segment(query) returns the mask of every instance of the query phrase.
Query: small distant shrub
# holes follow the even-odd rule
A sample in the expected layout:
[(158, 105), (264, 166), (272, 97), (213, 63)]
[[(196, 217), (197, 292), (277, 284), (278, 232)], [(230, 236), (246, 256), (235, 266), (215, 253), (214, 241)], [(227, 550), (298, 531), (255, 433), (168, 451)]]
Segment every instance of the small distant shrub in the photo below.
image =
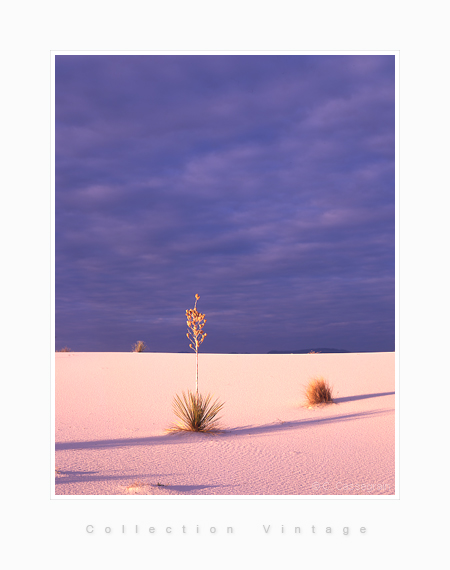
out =
[(213, 403), (210, 393), (205, 397), (199, 394), (188, 391), (186, 395), (183, 391), (182, 397), (176, 395), (173, 404), (173, 410), (175, 414), (179, 419), (178, 423), (170, 427), (167, 431), (173, 433), (185, 431), (198, 432), (218, 433), (222, 431), (220, 427), (218, 414), (224, 406), (224, 403), (220, 403), (217, 398)]
[(143, 341), (137, 341), (132, 347), (132, 352), (144, 352), (147, 348), (147, 347)]
[(328, 382), (322, 377), (318, 377), (311, 380), (306, 388), (305, 393), (306, 398), (309, 405), (315, 405), (333, 403), (332, 389)]
[(307, 354), (319, 354), (320, 352), (321, 351), (316, 351), (312, 350)]
[(72, 350), (66, 346), (62, 348), (58, 351), (56, 352), (69, 352)]
[(129, 494), (134, 494), (138, 493), (142, 490), (145, 485), (139, 481), (137, 481), (127, 486), (125, 489)]

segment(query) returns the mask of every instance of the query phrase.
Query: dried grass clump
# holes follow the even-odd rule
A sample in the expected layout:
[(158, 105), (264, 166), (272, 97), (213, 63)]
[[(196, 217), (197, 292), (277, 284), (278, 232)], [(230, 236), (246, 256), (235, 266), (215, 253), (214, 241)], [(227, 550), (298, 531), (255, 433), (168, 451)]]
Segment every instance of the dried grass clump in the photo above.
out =
[(222, 431), (220, 427), (218, 414), (224, 406), (224, 403), (220, 403), (217, 398), (214, 402), (210, 393), (205, 398), (200, 394), (195, 394), (188, 390), (187, 394), (182, 393), (182, 397), (176, 395), (173, 404), (173, 410), (175, 414), (179, 419), (178, 423), (172, 426), (167, 431), (170, 433), (189, 432), (219, 433)]
[(316, 377), (311, 380), (305, 390), (305, 394), (306, 398), (308, 404), (312, 406), (323, 404), (328, 404), (333, 402), (332, 388), (329, 384), (324, 378), (320, 377)]
[(132, 347), (132, 352), (144, 352), (147, 348), (147, 347), (143, 341), (137, 341)]
[(140, 493), (146, 485), (140, 482), (141, 481), (136, 481), (126, 487), (125, 486), (125, 491), (130, 494), (133, 494)]
[(58, 352), (71, 352), (71, 349), (66, 346), (57, 351)]

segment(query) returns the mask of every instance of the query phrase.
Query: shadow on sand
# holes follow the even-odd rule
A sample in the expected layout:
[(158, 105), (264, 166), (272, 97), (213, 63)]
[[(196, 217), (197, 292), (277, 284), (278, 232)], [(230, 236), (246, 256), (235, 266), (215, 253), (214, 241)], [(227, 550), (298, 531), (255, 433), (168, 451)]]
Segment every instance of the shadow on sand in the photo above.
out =
[(122, 492), (116, 494), (124, 494), (128, 486), (134, 486), (140, 489), (153, 488), (163, 492), (166, 491), (173, 493), (191, 493), (208, 489), (228, 487), (232, 485), (210, 485), (206, 484), (200, 485), (171, 485), (151, 483), (144, 482), (151, 476), (155, 480), (177, 475), (173, 473), (168, 474), (154, 473), (137, 474), (105, 475), (97, 475), (99, 471), (64, 471), (58, 471), (60, 476), (55, 479), (55, 486), (67, 484), (106, 481), (121, 481)]
[(395, 395), (395, 392), (385, 392), (383, 393), (366, 394), (362, 395), (352, 396), (340, 398), (335, 398), (334, 401), (337, 404), (347, 402), (367, 399), (386, 396)]
[[(198, 491), (206, 489), (220, 488), (231, 487), (231, 485), (208, 485), (164, 485), (163, 488), (173, 492), (180, 493), (189, 493), (194, 491)], [(157, 488), (159, 487), (153, 484), (148, 486)]]
[(167, 474), (155, 473), (135, 474), (131, 475), (127, 474), (115, 475), (101, 475), (99, 471), (75, 471), (59, 470), (59, 477), (55, 477), (55, 484), (57, 485), (71, 483), (80, 483), (106, 481), (123, 480), (128, 480), (132, 483), (140, 479), (145, 478), (150, 476), (154, 478), (161, 478), (174, 475), (173, 473)]
[(280, 421), (268, 424), (257, 426), (242, 426), (227, 430), (222, 436), (257, 435), (268, 433), (281, 432), (296, 429), (302, 429), (317, 425), (323, 425), (332, 423), (349, 421), (381, 415), (385, 415), (394, 412), (390, 409), (353, 413), (327, 417), (294, 421)]
[(186, 432), (178, 434), (170, 434), (138, 438), (115, 439), (87, 441), (59, 442), (55, 444), (55, 451), (70, 450), (103, 449), (119, 447), (164, 445), (178, 445), (204, 441), (207, 436), (208, 439), (217, 437), (224, 438), (234, 437), (242, 435), (255, 435), (268, 434), (276, 432), (284, 432), (296, 429), (303, 429), (314, 426), (340, 422), (352, 421), (395, 412), (391, 409), (380, 410), (346, 414), (310, 419), (304, 419), (284, 422), (280, 421), (269, 424), (242, 426), (225, 430), (221, 434), (215, 435)]

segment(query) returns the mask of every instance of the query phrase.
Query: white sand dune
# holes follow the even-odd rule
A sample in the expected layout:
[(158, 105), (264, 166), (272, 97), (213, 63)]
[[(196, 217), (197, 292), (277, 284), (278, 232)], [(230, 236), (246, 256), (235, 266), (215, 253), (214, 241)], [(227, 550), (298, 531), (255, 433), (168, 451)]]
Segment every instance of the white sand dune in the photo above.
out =
[[(195, 355), (158, 353), (56, 353), (55, 383), (56, 495), (393, 495), (395, 491), (395, 353), (276, 355), (235, 355), (199, 354), (199, 389), (202, 394), (210, 392), (226, 403), (221, 416), (225, 432), (215, 436), (191, 433), (171, 435), (164, 432), (175, 420), (171, 405), (174, 395), (195, 387)], [(334, 388), (335, 404), (311, 409), (304, 407), (303, 388), (313, 376), (324, 376)]]

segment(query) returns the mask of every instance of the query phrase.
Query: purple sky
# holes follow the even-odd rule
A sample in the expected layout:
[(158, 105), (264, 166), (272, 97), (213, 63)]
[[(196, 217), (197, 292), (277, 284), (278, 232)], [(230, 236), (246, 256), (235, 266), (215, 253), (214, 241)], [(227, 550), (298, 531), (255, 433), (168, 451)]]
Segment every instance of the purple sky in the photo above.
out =
[(56, 349), (68, 346), (75, 351), (130, 351), (132, 343), (143, 339), (152, 352), (188, 352), (185, 311), (193, 306), (195, 293), (201, 294), (198, 309), (207, 315), (206, 338), (200, 352), (264, 352), (322, 347), (359, 351), (394, 351), (395, 315), (394, 55), (265, 56), (221, 55), (71, 56), (59, 55), (56, 64)]

